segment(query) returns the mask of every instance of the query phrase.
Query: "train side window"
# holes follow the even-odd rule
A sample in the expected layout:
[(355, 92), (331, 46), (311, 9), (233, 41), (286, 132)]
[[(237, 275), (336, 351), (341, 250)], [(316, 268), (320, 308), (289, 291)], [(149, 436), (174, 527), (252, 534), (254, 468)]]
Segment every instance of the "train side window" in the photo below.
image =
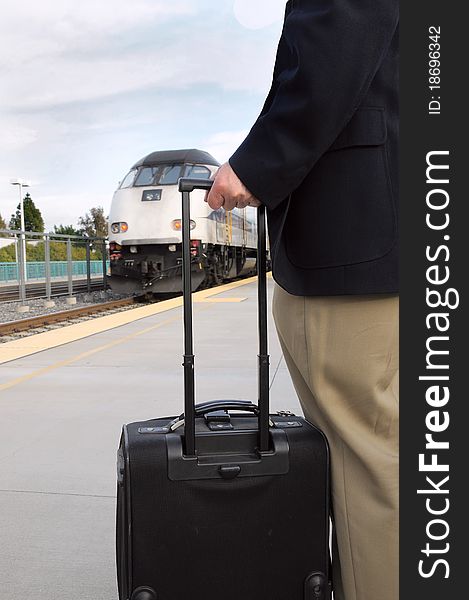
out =
[(211, 174), (210, 170), (207, 167), (199, 165), (192, 165), (188, 167), (187, 172), (185, 176), (187, 177), (203, 179), (209, 179)]
[(119, 186), (121, 189), (124, 188), (132, 187), (135, 177), (137, 170), (138, 169), (132, 169), (124, 178)]

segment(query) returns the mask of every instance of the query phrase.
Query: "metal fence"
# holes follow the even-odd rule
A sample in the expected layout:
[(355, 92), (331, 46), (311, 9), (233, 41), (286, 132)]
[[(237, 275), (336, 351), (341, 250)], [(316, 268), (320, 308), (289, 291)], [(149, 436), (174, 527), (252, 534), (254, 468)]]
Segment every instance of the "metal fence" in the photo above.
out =
[(80, 291), (88, 291), (107, 288), (107, 270), (109, 266), (106, 238), (99, 238), (39, 232), (28, 232), (16, 230), (0, 230), (0, 300), (20, 300), (21, 304), (26, 304), (26, 298), (44, 298), (50, 301), (53, 296), (66, 295), (72, 298), (79, 287)]
[[(17, 282), (19, 277), (19, 265), (15, 262), (0, 262), (0, 283)], [(27, 281), (46, 279), (46, 261), (41, 262), (27, 262)], [(51, 279), (63, 278), (67, 278), (67, 261), (50, 261)], [(72, 273), (73, 277), (86, 276), (88, 271), (88, 264), (85, 259), (82, 261), (72, 260)], [(100, 260), (91, 260), (89, 266), (92, 277), (97, 275), (102, 276), (103, 272), (103, 262)], [(108, 262), (107, 267), (110, 267)]]

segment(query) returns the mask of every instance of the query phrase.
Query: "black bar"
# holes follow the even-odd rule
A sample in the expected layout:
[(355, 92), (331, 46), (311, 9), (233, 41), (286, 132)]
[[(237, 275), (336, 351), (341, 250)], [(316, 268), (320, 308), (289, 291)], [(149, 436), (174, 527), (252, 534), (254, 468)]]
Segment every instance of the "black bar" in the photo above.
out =
[(400, 245), (401, 259), (400, 344), (401, 428), (400, 448), (400, 556), (401, 600), (437, 600), (459, 598), (467, 585), (467, 555), (469, 494), (467, 484), (468, 427), (467, 376), (467, 300), (469, 296), (467, 269), (467, 100), (463, 90), (466, 70), (464, 40), (468, 34), (464, 3), (429, 0), (424, 4), (401, 2), (400, 129)]
[(267, 329), (267, 294), (266, 271), (266, 235), (265, 206), (261, 205), (258, 209), (258, 247), (257, 260), (258, 282), (258, 329), (259, 327), (258, 384), (259, 426), (259, 451), (264, 452), (269, 451), (269, 363)]
[(107, 241), (103, 240), (102, 245), (102, 257), (103, 279), (103, 290), (106, 291), (107, 287), (107, 253), (106, 242)]
[(186, 456), (195, 456), (195, 416), (194, 412), (195, 400), (194, 369), (192, 318), (191, 262), (190, 241), (190, 191), (182, 191), (182, 234), (183, 268), (184, 334), (184, 392), (185, 414), (185, 448)]
[(87, 293), (90, 294), (91, 292), (91, 273), (90, 256), (91, 252), (90, 251), (90, 241), (86, 239), (85, 243), (86, 251), (86, 260), (87, 282)]

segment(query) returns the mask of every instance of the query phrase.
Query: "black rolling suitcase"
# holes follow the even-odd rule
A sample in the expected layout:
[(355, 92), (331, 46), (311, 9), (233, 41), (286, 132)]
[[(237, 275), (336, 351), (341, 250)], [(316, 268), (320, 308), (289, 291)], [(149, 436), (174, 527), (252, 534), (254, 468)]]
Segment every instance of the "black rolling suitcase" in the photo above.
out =
[(189, 196), (192, 189), (210, 189), (210, 181), (182, 179), (179, 186), (183, 196), (183, 259), (185, 348), (184, 361), (185, 415), (124, 425), (118, 455), (117, 522), (117, 569), (120, 600), (327, 600), (331, 598), (329, 562), (329, 467), (327, 442), (319, 430), (300, 417), (283, 413), (269, 415), (269, 358), (267, 352), (267, 315), (265, 259), (265, 208), (258, 209), (259, 305), (259, 393), (258, 406), (248, 401), (216, 401), (194, 406), (194, 362), (192, 342), (192, 312), (190, 286)]

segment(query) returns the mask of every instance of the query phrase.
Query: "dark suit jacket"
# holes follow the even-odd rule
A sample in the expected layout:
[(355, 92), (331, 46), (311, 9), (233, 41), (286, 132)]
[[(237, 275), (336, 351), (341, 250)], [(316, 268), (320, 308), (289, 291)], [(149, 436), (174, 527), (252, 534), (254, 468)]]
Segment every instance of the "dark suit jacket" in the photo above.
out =
[(249, 190), (267, 206), (274, 278), (286, 290), (295, 295), (320, 295), (394, 293), (398, 290), (397, 214), (398, 192), (398, 0), (290, 0), (287, 4), (283, 30), (278, 49), (272, 86), (261, 113), (246, 139), (228, 162)]

